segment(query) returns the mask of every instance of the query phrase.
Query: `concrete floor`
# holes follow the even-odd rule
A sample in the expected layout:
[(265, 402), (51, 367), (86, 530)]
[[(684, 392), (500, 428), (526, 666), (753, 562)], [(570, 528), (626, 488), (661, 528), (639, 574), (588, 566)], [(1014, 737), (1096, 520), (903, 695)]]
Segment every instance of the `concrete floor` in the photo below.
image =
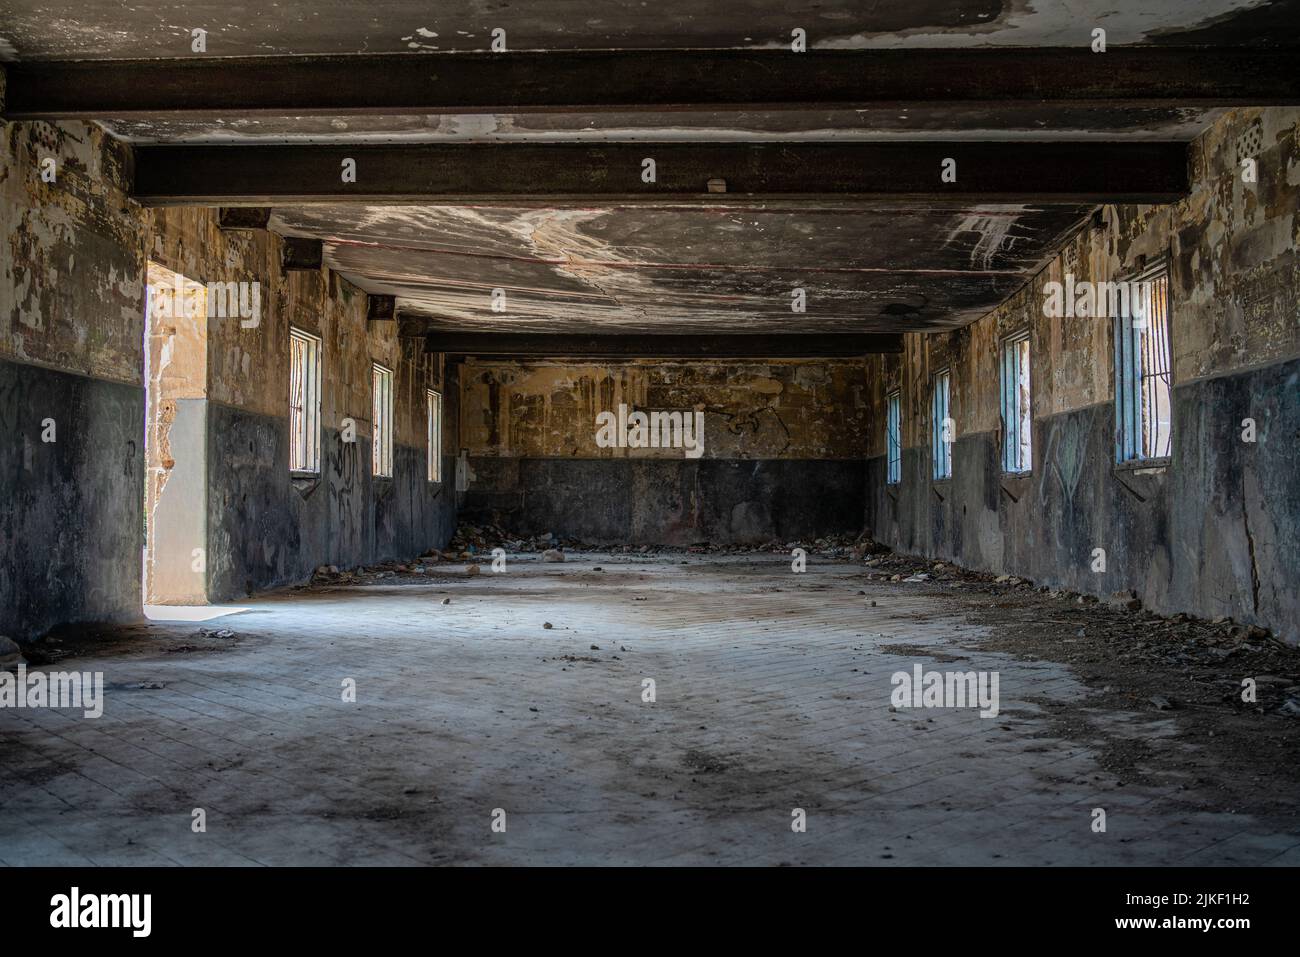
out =
[[(235, 630), (237, 638), (180, 642), (197, 624), (148, 625), (142, 638), (108, 656), (70, 658), (51, 668), (104, 671), (108, 691), (102, 719), (51, 709), (0, 710), (0, 862), (6, 864), (962, 864), (1299, 864), (1300, 830), (1294, 824), (1211, 810), (1194, 790), (1120, 782), (1088, 744), (1060, 737), (1044, 706), (1087, 706), (1088, 690), (1066, 666), (970, 649), (979, 634), (955, 599), (922, 593), (910, 584), (865, 584), (860, 567), (810, 561), (808, 573), (795, 576), (781, 556), (618, 558), (595, 554), (552, 565), (521, 557), (502, 575), (445, 574), (373, 585), (292, 590), (243, 602), (246, 611), (202, 625)], [(890, 711), (891, 674), (916, 662), (927, 668), (1000, 672), (1001, 715), (983, 720), (972, 710)], [(1173, 735), (1171, 725), (1112, 711), (1103, 717), (1111, 734)], [(794, 807), (807, 811), (807, 833), (790, 830)], [(193, 808), (206, 809), (206, 833), (191, 831)], [(356, 704), (341, 701), (342, 681), (356, 679)], [(1106, 809), (1107, 831), (1094, 834), (1092, 809)], [(643, 678), (655, 679), (657, 701), (641, 701)], [(506, 811), (506, 833), (491, 831), (495, 808)]]

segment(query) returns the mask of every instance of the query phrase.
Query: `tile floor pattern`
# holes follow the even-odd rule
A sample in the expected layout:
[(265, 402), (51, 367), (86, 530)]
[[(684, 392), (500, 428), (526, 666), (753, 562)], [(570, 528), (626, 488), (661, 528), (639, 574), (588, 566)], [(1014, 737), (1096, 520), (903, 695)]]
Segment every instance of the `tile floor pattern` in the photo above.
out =
[[(1035, 699), (1081, 699), (1089, 693), (1064, 666), (966, 650), (962, 639), (975, 633), (948, 598), (920, 595), (905, 585), (863, 584), (860, 568), (814, 562), (799, 576), (780, 557), (625, 559), (593, 554), (560, 565), (513, 559), (506, 574), (420, 583), (287, 591), (243, 602), (250, 610), (205, 625), (235, 629), (241, 638), (227, 651), (72, 659), (54, 667), (105, 672), (106, 702), (102, 719), (55, 709), (0, 710), (0, 861), (7, 865), (688, 864), (1299, 864), (1300, 834), (1237, 814), (1197, 812), (1190, 793), (1118, 784), (1084, 744), (1052, 737)], [(998, 670), (1002, 715), (984, 720), (973, 710), (889, 711), (890, 676), (916, 661), (931, 670)], [(879, 646), (903, 644), (963, 657), (953, 663), (886, 653)], [(1107, 833), (1090, 830), (1094, 807), (1107, 809)], [(791, 831), (793, 808), (806, 809), (807, 833)], [(191, 831), (193, 808), (206, 810), (206, 833)], [(356, 679), (356, 704), (341, 701), (345, 678)], [(656, 702), (641, 701), (644, 678), (655, 679)], [(495, 808), (506, 812), (506, 833), (490, 830)]]

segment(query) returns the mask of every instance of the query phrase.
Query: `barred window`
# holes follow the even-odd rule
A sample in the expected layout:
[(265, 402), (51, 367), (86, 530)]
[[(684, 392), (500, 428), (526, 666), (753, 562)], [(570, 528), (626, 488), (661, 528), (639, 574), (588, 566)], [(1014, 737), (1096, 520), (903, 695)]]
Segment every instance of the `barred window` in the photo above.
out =
[(951, 376), (949, 371), (945, 370), (933, 376), (932, 393), (932, 450), (933, 478), (938, 479), (946, 479), (952, 476), (951, 448), (953, 440), (953, 424), (950, 415), (950, 392)]
[(901, 395), (899, 391), (895, 391), (887, 397), (887, 484), (897, 484), (901, 482)]
[(428, 428), (428, 482), (441, 482), (442, 456), (442, 397), (438, 392), (428, 389), (427, 394)]
[(1030, 356), (1029, 335), (1027, 331), (1003, 340), (1001, 387), (1003, 436), (1002, 467), (1005, 472), (1029, 472), (1032, 468), (1032, 417), (1030, 399)]
[(393, 371), (375, 363), (372, 367), (372, 419), (373, 425), (372, 474), (379, 477), (391, 477), (393, 473), (392, 467), (393, 457)]
[(1115, 358), (1116, 456), (1118, 462), (1165, 458), (1171, 454), (1172, 398), (1171, 393), (1170, 330), (1167, 268), (1163, 264), (1130, 280), (1132, 291), (1115, 321)]
[(289, 398), (290, 420), (290, 470), (294, 472), (320, 473), (320, 338), (295, 328), (290, 328), (290, 391)]

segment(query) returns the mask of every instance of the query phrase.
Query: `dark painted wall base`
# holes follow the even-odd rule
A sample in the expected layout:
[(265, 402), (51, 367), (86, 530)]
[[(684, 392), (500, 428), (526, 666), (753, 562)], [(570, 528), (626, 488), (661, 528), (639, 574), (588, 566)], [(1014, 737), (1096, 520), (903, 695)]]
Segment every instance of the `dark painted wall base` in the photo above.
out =
[[(928, 450), (905, 449), (901, 485), (886, 487), (883, 457), (868, 462), (867, 526), (876, 538), (906, 553), (946, 559), (976, 570), (1020, 575), (1042, 583), (1102, 596), (1132, 588), (1149, 608), (1164, 613), (1186, 612), (1209, 618), (1223, 615), (1268, 628), (1292, 643), (1300, 643), (1300, 591), (1294, 584), (1300, 563), (1300, 470), (1296, 451), (1300, 428), (1300, 361), (1175, 387), (1173, 453), (1167, 469), (1149, 475), (1114, 467), (1114, 409), (1108, 403), (1034, 422), (1034, 474), (1014, 480), (1002, 475), (996, 438), (989, 433), (959, 437), (953, 451), (953, 480), (931, 482)], [(1249, 416), (1257, 421), (1257, 442), (1243, 442), (1241, 421)], [(1106, 549), (1106, 572), (1093, 572), (1093, 549)]]
[(835, 533), (858, 534), (863, 512), (864, 462), (839, 460), (535, 459), (480, 457), (469, 459), (474, 475), (460, 512), (466, 521), (493, 521), (512, 531), (531, 535), (549, 532), (598, 544), (687, 544), (695, 542), (746, 543), (812, 538)]
[(284, 464), (288, 461), (288, 423), (286, 418), (264, 416), (214, 403), (209, 405), (208, 552), (208, 599), (219, 601), (307, 579), (318, 565), (334, 564), (343, 568), (414, 556), (431, 547), (445, 545), (455, 530), (454, 456), (443, 456), (444, 483), (428, 483), (424, 449), (396, 446), (392, 479), (371, 476), (371, 441), (360, 433), (354, 443), (344, 443), (336, 430), (325, 430), (322, 447), (322, 472), (317, 481), (293, 481)]
[[(144, 468), (144, 390), (136, 387), (0, 360), (0, 599), (0, 632), (20, 642), (35, 639), (59, 623), (136, 620), (141, 617)], [(55, 442), (42, 441), (45, 419), (53, 419)]]

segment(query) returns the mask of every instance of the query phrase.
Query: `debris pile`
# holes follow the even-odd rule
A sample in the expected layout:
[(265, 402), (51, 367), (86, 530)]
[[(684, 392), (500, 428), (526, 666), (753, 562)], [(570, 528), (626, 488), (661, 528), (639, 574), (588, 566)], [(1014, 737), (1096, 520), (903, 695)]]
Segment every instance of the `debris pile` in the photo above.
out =
[(560, 552), (568, 551), (647, 555), (662, 554), (723, 554), (790, 553), (798, 547), (808, 553), (829, 557), (861, 560), (866, 556), (888, 552), (889, 548), (864, 535), (837, 535), (783, 542), (775, 539), (762, 543), (726, 544), (703, 541), (672, 545), (644, 544), (599, 544), (549, 532), (537, 535), (522, 535), (493, 524), (461, 524), (445, 550), (432, 549), (421, 557), (452, 561), (462, 561), (482, 555), (500, 546), (509, 554)]
[(312, 575), (311, 585), (338, 585), (369, 584), (388, 579), (393, 579), (400, 575), (426, 575), (430, 570), (429, 563), (423, 556), (421, 560), (408, 563), (396, 562), (379, 563), (371, 566), (359, 566), (354, 569), (342, 569), (334, 565), (318, 567)]

